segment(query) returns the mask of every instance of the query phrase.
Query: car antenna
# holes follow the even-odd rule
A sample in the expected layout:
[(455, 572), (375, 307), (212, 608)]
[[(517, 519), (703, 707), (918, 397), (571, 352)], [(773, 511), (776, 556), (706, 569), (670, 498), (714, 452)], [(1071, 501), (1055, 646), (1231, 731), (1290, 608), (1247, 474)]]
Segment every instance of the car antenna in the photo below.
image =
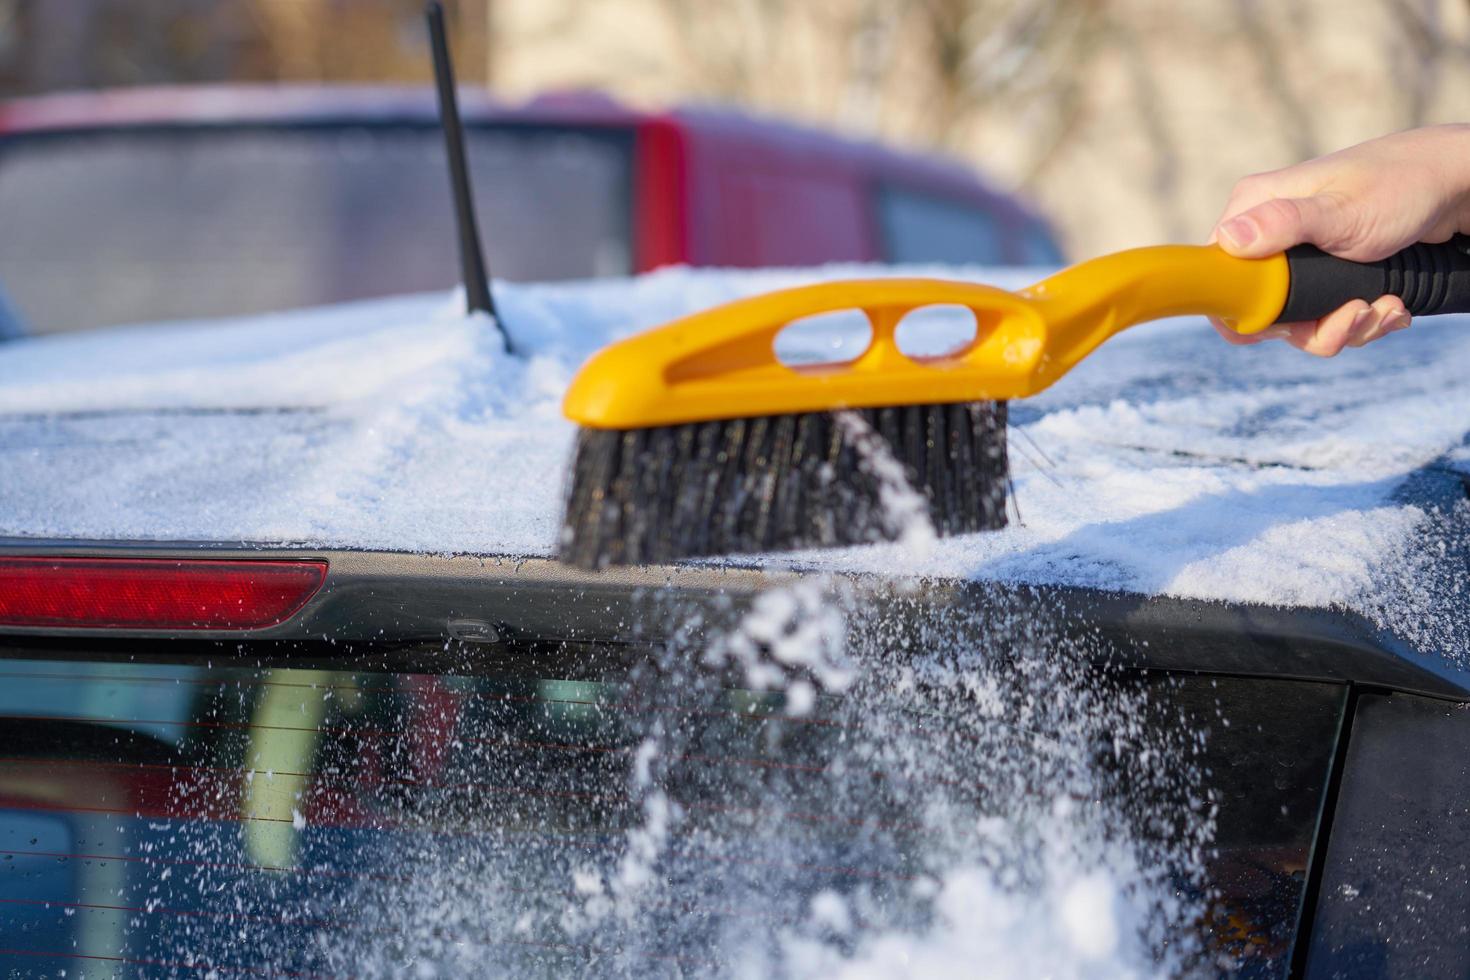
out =
[(430, 0), (425, 11), (433, 57), (439, 114), (444, 136), (454, 200), (463, 278), (469, 312), (484, 312), (493, 317), (508, 352), (516, 353), (511, 339), (499, 317), (493, 301), (476, 222), (461, 119), (459, 111), (453, 70), (445, 26), (443, 6), (438, 0)]

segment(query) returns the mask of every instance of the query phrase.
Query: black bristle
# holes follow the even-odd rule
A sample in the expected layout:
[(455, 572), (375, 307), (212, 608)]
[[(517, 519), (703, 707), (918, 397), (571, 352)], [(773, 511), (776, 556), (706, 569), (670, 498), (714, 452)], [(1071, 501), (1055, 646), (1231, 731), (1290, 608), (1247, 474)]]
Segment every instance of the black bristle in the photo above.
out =
[(968, 406), (961, 404), (949, 405), (949, 456), (952, 462), (951, 476), (957, 505), (955, 510), (961, 514), (974, 512), (980, 505), (981, 489), (974, 481), (962, 478), (963, 474), (974, 472), (976, 467), (973, 442), (970, 437), (969, 412)]
[(934, 499), (946, 499), (953, 494), (953, 484), (949, 478), (950, 468), (949, 446), (945, 431), (946, 406), (939, 406), (922, 413), (921, 423), (925, 430), (926, 475), (924, 480), (925, 494), (930, 501), (932, 519), (936, 529), (941, 534), (952, 533), (949, 524), (949, 515), (946, 510), (934, 508), (933, 503)]
[[(581, 430), (570, 479), (560, 555), (565, 562), (589, 568), (626, 564), (656, 564), (692, 557), (838, 546), (892, 539), (898, 532), (880, 500), (880, 483), (864, 454), (833, 413), (802, 413), (630, 430)], [(902, 464), (910, 485), (927, 501), (934, 529), (944, 536), (1005, 527), (1008, 480), (1005, 401), (964, 404), (889, 407), (852, 412), (895, 460)]]

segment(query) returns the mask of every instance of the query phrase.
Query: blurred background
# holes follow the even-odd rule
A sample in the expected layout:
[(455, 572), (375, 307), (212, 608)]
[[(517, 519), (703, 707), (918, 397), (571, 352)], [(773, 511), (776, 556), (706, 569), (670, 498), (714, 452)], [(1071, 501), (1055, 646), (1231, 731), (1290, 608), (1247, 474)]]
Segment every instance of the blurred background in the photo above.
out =
[[(640, 108), (714, 100), (958, 157), (1035, 203), (1053, 222), (1070, 257), (1163, 240), (1197, 240), (1206, 234), (1233, 180), (1246, 172), (1273, 168), (1384, 132), (1432, 122), (1470, 119), (1470, 0), (873, 0), (448, 0), (461, 81), (513, 99), (553, 90), (596, 89)], [(0, 0), (0, 97), (100, 87), (227, 81), (426, 82), (421, 0)]]
[[(627, 275), (675, 264), (718, 267), (813, 266), (836, 262), (1046, 266), (1132, 246), (1205, 239), (1234, 181), (1393, 130), (1470, 117), (1470, 0), (648, 0), (444, 0), (465, 108), (476, 203), (492, 272), (500, 279), (539, 281)], [(453, 286), (458, 273), (442, 144), (432, 99), (423, 0), (0, 0), (0, 337), (127, 323), (251, 314)]]

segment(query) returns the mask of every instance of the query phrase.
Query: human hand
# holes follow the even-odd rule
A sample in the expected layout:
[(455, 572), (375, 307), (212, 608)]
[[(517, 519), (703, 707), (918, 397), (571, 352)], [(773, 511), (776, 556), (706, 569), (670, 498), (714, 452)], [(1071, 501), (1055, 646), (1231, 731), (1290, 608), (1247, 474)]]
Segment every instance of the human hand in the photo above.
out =
[[(1395, 133), (1281, 170), (1248, 176), (1236, 184), (1211, 237), (1229, 254), (1249, 258), (1265, 257), (1301, 243), (1311, 243), (1333, 255), (1360, 262), (1376, 261), (1416, 242), (1444, 242), (1457, 232), (1470, 232), (1470, 125), (1444, 125)], [(1256, 335), (1241, 335), (1215, 320), (1216, 329), (1231, 343), (1249, 344), (1277, 337), (1308, 353), (1331, 357), (1347, 346), (1357, 347), (1409, 325), (1411, 319), (1400, 297), (1385, 295), (1370, 303), (1355, 299), (1317, 321), (1275, 325)]]

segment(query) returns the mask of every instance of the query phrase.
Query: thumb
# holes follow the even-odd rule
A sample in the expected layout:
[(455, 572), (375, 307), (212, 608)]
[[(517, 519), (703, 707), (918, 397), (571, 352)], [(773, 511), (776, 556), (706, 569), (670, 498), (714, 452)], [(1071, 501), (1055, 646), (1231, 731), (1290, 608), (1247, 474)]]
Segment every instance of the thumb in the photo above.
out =
[(1340, 226), (1346, 223), (1347, 216), (1340, 207), (1327, 196), (1321, 194), (1306, 197), (1270, 199), (1222, 221), (1216, 228), (1216, 238), (1227, 253), (1246, 258), (1261, 258), (1303, 243), (1310, 243), (1322, 246), (1340, 241), (1343, 236)]

